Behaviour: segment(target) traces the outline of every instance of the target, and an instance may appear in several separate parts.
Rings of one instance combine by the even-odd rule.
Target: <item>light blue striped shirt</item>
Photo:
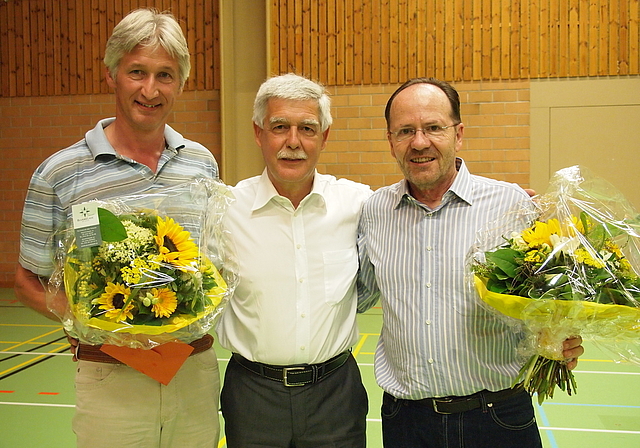
[[[365,203],[361,217],[359,235],[361,297],[365,297],[379,287],[379,296],[383,311],[383,325],[375,356],[375,373],[378,384],[393,396],[406,399],[468,395],[484,389],[495,391],[510,387],[520,367],[515,350],[522,335],[479,304],[465,276],[467,254],[475,239],[476,233],[520,202],[530,203],[528,195],[516,185],[471,175],[460,158],[459,171],[452,185],[437,208],[432,210],[409,195],[405,181],[380,189]],[[362,300],[358,307],[361,311],[372,305],[372,300]]]
[[[87,132],[83,140],[50,156],[34,171],[26,196],[22,219],[19,264],[37,275],[50,276],[53,270],[52,251],[56,241],[49,239],[66,221],[71,211],[71,206],[95,199],[105,200],[133,194],[146,194],[198,178],[218,178],[218,166],[211,153],[201,144],[188,140],[169,126],[165,126],[165,138],[167,145],[159,160],[156,173],[145,165],[117,154],[106,137],[103,129],[115,120],[111,118],[102,120],[91,130]]]

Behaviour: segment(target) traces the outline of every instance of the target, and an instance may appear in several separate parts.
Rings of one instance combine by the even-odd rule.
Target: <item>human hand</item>
[[[577,366],[578,362],[578,357],[584,353],[584,349],[582,345],[583,339],[579,336],[566,339],[563,343],[563,350],[562,355],[567,361],[567,369],[572,370]]]
[[[73,356],[73,361],[76,362],[78,361],[77,356],[77,348],[79,341],[68,334],[66,334],[68,342],[69,342],[70,346],[70,350]]]

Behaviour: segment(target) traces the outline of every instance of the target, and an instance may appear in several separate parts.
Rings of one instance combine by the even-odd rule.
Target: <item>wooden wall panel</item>
[[[640,75],[639,0],[465,0],[269,0],[272,21],[269,25],[270,65],[272,73],[298,72],[319,80],[328,85],[367,85],[398,83],[415,76],[435,76],[451,81],[467,81],[626,75]],[[104,46],[113,26],[130,10],[146,5],[173,12],[182,24],[192,53],[192,71],[185,90],[219,89],[219,0],[111,0],[8,0],[0,2],[0,96],[8,97],[106,93],[102,61]]]
[[[452,81],[468,81],[596,76],[639,75],[639,0],[527,0],[519,2],[507,0],[325,0],[314,2],[308,8],[309,0],[273,0],[270,4],[273,20],[271,24],[270,65],[273,74],[293,71],[310,76],[328,85],[362,85],[398,83],[415,76],[434,76]],[[296,14],[283,14],[283,10],[295,10]]]
[[[0,97],[47,96],[108,93],[108,88],[104,79],[104,66],[102,61],[107,40],[115,24],[131,10],[141,7],[154,7],[161,11],[170,11],[179,20],[187,39],[192,58],[192,70],[184,90],[211,90],[220,88],[219,51],[219,11],[218,0],[192,0],[188,2],[177,0],[20,0],[0,0]],[[299,39],[290,45],[292,54],[309,43]],[[283,17],[279,20],[293,22],[295,18]],[[306,12],[301,10],[300,19]],[[298,32],[302,32],[302,27],[298,27]]]

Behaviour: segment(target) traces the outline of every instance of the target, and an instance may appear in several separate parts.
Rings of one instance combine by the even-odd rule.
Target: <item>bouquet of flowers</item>
[[[562,356],[562,341],[571,336],[581,335],[583,339],[597,342],[624,359],[640,364],[638,345],[640,329],[640,220],[630,204],[608,183],[575,166],[557,172],[551,183],[549,191],[537,200],[537,207],[523,206],[504,217],[478,236],[478,240],[471,252],[470,266],[475,286],[483,302],[504,315],[523,323],[529,334],[521,348],[523,355],[528,358],[515,382],[521,382],[531,394],[537,393],[539,402],[552,397],[556,385],[570,394],[576,389],[576,383]],[[501,235],[502,243],[495,244],[495,235]]]
[[[72,220],[60,234],[55,275],[51,276],[50,285],[55,291],[63,284],[69,302],[64,316],[60,316],[67,332],[84,342],[96,345],[107,344],[138,348],[150,348],[169,341],[191,342],[208,332],[227,301],[235,283],[231,252],[227,246],[220,221],[229,201],[228,191],[224,185],[214,181],[201,179],[151,194],[125,197],[108,201],[94,201],[74,206]]]

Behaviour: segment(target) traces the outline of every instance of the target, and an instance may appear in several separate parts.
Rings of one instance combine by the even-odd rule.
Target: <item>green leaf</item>
[[[508,291],[509,290],[507,286],[503,282],[499,282],[492,279],[489,279],[486,286],[489,291],[497,293],[504,293]]]
[[[102,240],[108,242],[116,242],[121,241],[127,238],[127,233],[125,228],[122,223],[118,218],[118,217],[111,212],[103,208],[98,208],[98,215]]]
[[[515,261],[515,257],[520,253],[512,249],[504,248],[506,249],[499,249],[493,252],[487,253],[486,256],[487,260],[493,263],[507,275],[511,278],[516,277],[518,265]]]

